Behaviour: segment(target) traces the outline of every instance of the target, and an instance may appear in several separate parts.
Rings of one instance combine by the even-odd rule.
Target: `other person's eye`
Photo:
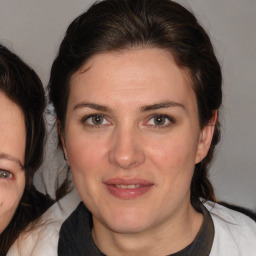
[[[149,126],[153,126],[159,128],[163,128],[168,127],[172,124],[176,122],[175,121],[172,117],[162,114],[156,114],[158,115],[154,115],[148,120],[147,125]]]
[[[6,179],[13,178],[13,174],[10,172],[6,170],[0,169],[0,179]]]
[[[104,115],[98,114],[94,114],[84,117],[82,121],[85,126],[89,126],[94,127],[98,126],[99,127],[106,126],[111,124],[112,123],[108,121]]]

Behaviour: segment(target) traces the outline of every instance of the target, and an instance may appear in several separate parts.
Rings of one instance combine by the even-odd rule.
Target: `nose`
[[[145,156],[142,143],[140,143],[140,138],[139,134],[135,130],[126,128],[119,128],[121,129],[117,129],[112,135],[112,138],[111,145],[109,153],[109,159],[110,163],[118,167],[123,169],[127,169],[134,168],[142,164],[145,160]]]

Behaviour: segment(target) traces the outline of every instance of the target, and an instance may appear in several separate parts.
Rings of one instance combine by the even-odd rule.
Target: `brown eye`
[[[95,125],[99,125],[103,123],[104,119],[104,117],[100,115],[94,115],[96,116],[92,116],[91,119],[92,123]]]
[[[157,116],[155,117],[154,118],[154,124],[157,125],[164,125],[166,123],[166,119],[168,119],[164,116]]]
[[[158,115],[154,115],[148,120],[147,125],[153,127],[162,128],[166,128],[170,126],[171,124],[175,123],[175,121],[172,117],[162,114],[156,114]]]
[[[0,170],[0,179],[6,179],[14,177],[13,176],[11,172],[4,170]]]
[[[90,115],[84,118],[82,121],[85,126],[92,127],[98,127],[107,126],[111,124],[104,115],[97,114],[93,114],[91,115]]]

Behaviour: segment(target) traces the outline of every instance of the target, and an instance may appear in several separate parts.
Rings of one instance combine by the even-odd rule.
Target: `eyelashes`
[[[149,117],[146,120],[143,124],[144,125],[148,127],[157,128],[166,128],[170,126],[176,122],[176,120],[172,117],[168,115],[164,114],[154,114]],[[101,128],[112,125],[112,123],[108,117],[102,114],[91,114],[82,118],[81,121],[82,122],[84,126],[92,128]]]

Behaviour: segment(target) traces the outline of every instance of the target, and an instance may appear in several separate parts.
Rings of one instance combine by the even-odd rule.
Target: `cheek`
[[[160,146],[158,143],[153,143],[151,146],[150,154],[153,161],[157,163],[162,165],[166,165],[167,169],[169,166],[169,169],[176,168],[184,166],[194,166],[194,162],[196,154],[196,147],[194,142],[183,139],[180,138],[183,138],[178,136],[175,138],[163,140]]]
[[[165,190],[169,191],[169,194],[176,194],[177,196],[178,191],[184,191],[181,193],[186,193],[189,191],[192,178],[194,170],[194,164],[196,153],[196,143],[192,140],[187,137],[181,136],[175,136],[174,138],[170,138],[165,140],[161,142],[161,147],[155,143],[151,149],[150,154],[151,161],[158,170],[158,174],[162,173],[159,177],[161,183],[165,185]],[[155,150],[152,149],[155,148]]]
[[[89,136],[82,137],[80,136],[74,136],[70,137],[67,137],[66,149],[67,151],[68,159],[72,172],[75,174],[80,172],[85,174],[87,170],[91,170],[96,168],[100,164],[104,161],[104,157],[106,154],[104,150],[104,147],[102,142],[96,139],[89,138]]]
[[[14,213],[19,203],[22,196],[24,190],[24,186],[19,186],[12,184],[8,184],[8,182],[5,183],[7,184],[1,184],[1,181],[0,183],[0,214],[5,214],[3,213],[9,212]]]
[[[71,171],[74,183],[79,194],[85,204],[89,207],[93,207],[94,203],[101,199],[98,189],[100,183],[101,185],[102,175],[107,167],[106,160],[106,154],[102,144],[99,140],[86,137],[87,138],[78,137],[72,137],[67,138],[66,144],[66,148]]]

